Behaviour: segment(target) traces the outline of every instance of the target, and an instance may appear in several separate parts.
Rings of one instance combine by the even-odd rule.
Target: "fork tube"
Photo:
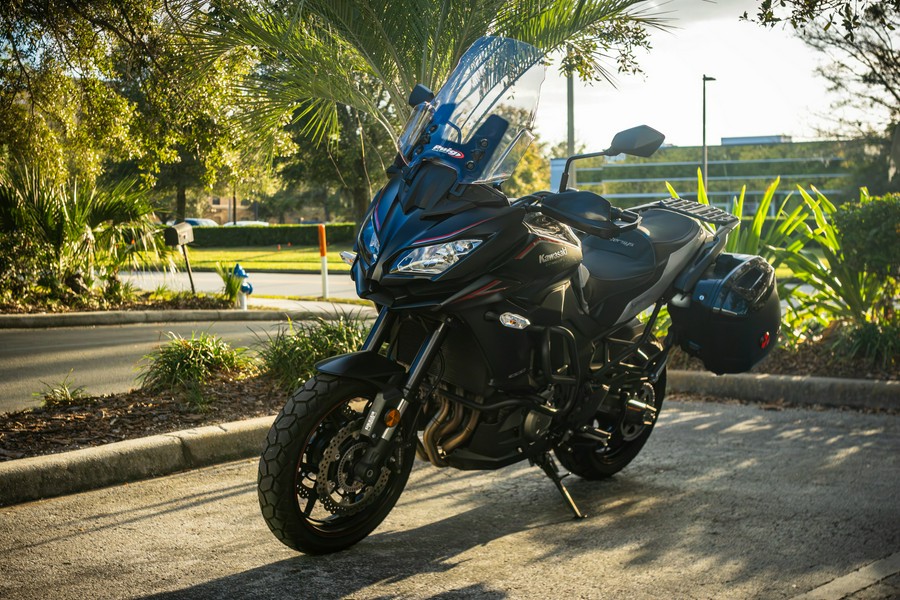
[[[431,364],[437,351],[438,351],[448,332],[447,325],[447,321],[442,321],[432,333],[429,338],[420,348],[416,356],[410,366],[409,374],[403,389],[403,395],[406,399],[411,395],[416,392],[423,378]]]
[[[409,399],[414,396],[434,358],[448,332],[447,321],[442,321],[420,348],[410,367],[409,374],[401,392],[393,391],[391,399],[385,398],[391,404],[396,401],[395,407],[399,414],[401,420],[411,405]],[[377,480],[378,474],[388,452],[391,440],[399,427],[395,425],[384,429],[380,437],[367,450],[365,454],[353,468],[353,477],[370,485]],[[417,405],[413,410],[419,410]]]
[[[396,313],[389,311],[387,307],[383,307],[380,311],[375,322],[370,330],[361,350],[366,351],[378,351],[386,339],[397,317]]]

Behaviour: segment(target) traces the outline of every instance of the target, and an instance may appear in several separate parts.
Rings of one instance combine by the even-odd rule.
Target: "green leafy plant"
[[[863,324],[845,328],[838,329],[835,344],[836,349],[846,355],[853,357],[864,357],[870,359],[873,365],[879,365],[884,368],[889,368],[900,360],[900,324],[892,323],[874,323],[868,322]]]
[[[223,284],[223,290],[220,295],[228,301],[232,303],[236,302],[242,281],[241,278],[235,275],[232,268],[223,265],[217,262],[215,266],[215,270],[222,280]]]
[[[51,385],[45,382],[41,382],[45,387],[43,391],[33,394],[41,397],[43,406],[52,408],[70,405],[86,397],[85,386],[76,386],[70,380],[73,370],[71,370],[62,381],[54,385]]]
[[[792,202],[793,195],[789,193],[774,212],[774,219],[769,218],[776,192],[780,184],[780,178],[776,178],[767,188],[751,218],[744,214],[746,186],[743,186],[739,194],[732,201],[731,213],[739,219],[739,223],[729,235],[724,251],[732,253],[758,255],[762,256],[776,267],[780,259],[774,249],[790,245],[797,230],[811,215],[804,202]],[[701,170],[697,170],[698,203],[709,205]],[[673,197],[679,197],[677,191],[667,182],[667,189]]]
[[[74,302],[98,289],[102,293],[109,290],[113,296],[122,292],[116,275],[124,267],[137,267],[150,257],[157,260],[169,252],[164,245],[145,190],[140,188],[134,180],[127,180],[108,187],[86,186],[74,181],[64,184],[58,184],[39,170],[19,164],[0,176],[0,232],[8,239],[3,252],[26,257],[32,271],[26,279],[19,279],[19,286],[25,286],[30,293],[41,293],[63,301]]]
[[[898,322],[898,281],[900,277],[900,194],[890,194],[880,197],[870,197],[866,190],[862,188],[859,202],[844,204],[838,207],[833,216],[845,261],[850,269],[872,273],[883,279],[881,298],[876,301],[874,318],[880,322]]]
[[[358,350],[366,338],[368,327],[358,314],[343,314],[335,320],[318,319],[307,322],[298,322],[290,321],[274,334],[266,334],[266,338],[261,339],[257,351],[261,361],[263,371],[272,378],[285,390],[291,391],[313,374],[315,363],[334,355]]]
[[[152,391],[175,391],[190,392],[187,397],[196,396],[196,391],[215,374],[234,374],[249,366],[252,362],[245,354],[245,348],[233,348],[226,342],[220,338],[207,332],[193,333],[190,339],[168,332],[169,341],[144,358],[148,360],[139,377],[143,388]]]
[[[789,246],[776,249],[776,256],[792,269],[801,286],[794,287],[786,298],[792,310],[804,321],[811,321],[824,327],[835,321],[845,321],[855,325],[862,325],[874,321],[876,301],[881,297],[884,280],[876,274],[858,269],[847,261],[841,246],[841,241],[833,220],[836,208],[821,192],[813,188],[814,196],[802,188],[798,188],[802,198],[814,217],[814,226],[805,222],[797,230]]]

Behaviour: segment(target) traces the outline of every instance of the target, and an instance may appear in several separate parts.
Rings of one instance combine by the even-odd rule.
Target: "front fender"
[[[373,351],[359,351],[340,355],[326,359],[317,363],[315,367],[319,372],[337,376],[344,378],[360,380],[374,385],[383,391],[391,387],[390,380],[395,376],[405,374],[406,370],[402,365]]]

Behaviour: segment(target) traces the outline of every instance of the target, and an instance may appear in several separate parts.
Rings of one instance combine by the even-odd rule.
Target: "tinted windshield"
[[[400,152],[412,164],[420,160],[434,160],[448,164],[456,169],[461,183],[477,183],[502,181],[510,176],[533,138],[531,131],[544,76],[543,53],[531,45],[508,38],[486,37],[478,40],[467,51],[433,101],[417,106],[400,139]]]

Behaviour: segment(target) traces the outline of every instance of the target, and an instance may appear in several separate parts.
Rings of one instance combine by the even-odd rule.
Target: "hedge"
[[[192,230],[194,234],[194,247],[234,247],[287,245],[289,243],[294,246],[318,246],[318,225],[272,225],[268,226],[196,227]],[[356,227],[355,223],[326,223],[326,236],[328,243],[349,243],[355,240]]]

